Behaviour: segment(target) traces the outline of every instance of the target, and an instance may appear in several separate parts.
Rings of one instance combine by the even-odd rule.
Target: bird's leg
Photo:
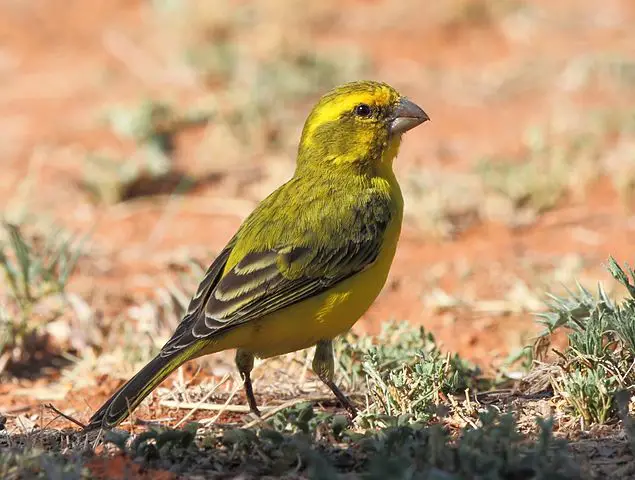
[[[235,362],[243,381],[247,399],[250,409],[255,415],[260,416],[260,412],[255,399],[250,375],[254,365],[254,355],[242,349],[237,349],[235,358]]]
[[[334,371],[334,362],[332,340],[322,340],[317,343],[315,354],[312,365],[313,370],[318,376],[331,390],[340,402],[354,418],[357,414],[357,410],[351,402],[337,386],[333,381]]]

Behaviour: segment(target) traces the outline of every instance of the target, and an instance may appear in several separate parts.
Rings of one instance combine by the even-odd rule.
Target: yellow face
[[[380,160],[391,139],[398,139],[404,132],[428,119],[427,115],[416,105],[399,94],[395,89],[384,83],[365,81],[347,83],[336,88],[322,97],[312,111],[305,124],[299,150],[299,162],[323,162],[330,159],[338,163],[365,162],[375,162]]]

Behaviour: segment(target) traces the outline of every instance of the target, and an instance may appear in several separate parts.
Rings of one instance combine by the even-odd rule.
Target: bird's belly
[[[399,217],[388,229],[383,247],[377,259],[371,266],[359,273],[339,283],[329,290],[317,296],[302,301],[231,331],[219,341],[214,350],[218,351],[227,348],[240,347],[262,358],[270,357],[310,347],[322,339],[331,339],[349,330],[371,305],[384,285],[395,253],[401,222]]]

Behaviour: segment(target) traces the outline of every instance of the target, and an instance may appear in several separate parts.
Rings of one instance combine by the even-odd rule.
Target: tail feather
[[[110,428],[114,427],[124,420],[167,376],[188,360],[194,357],[193,353],[187,349],[175,355],[163,357],[159,355],[154,358],[124,385],[105,403],[99,409],[91,418],[85,430],[92,430],[98,428]]]

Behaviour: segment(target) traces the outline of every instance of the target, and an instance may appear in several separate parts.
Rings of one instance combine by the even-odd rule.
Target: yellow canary
[[[194,358],[228,349],[236,349],[236,365],[242,377],[250,410],[259,415],[250,377],[255,357],[266,358],[317,345],[312,369],[353,416],[356,409],[333,381],[334,363],[332,345],[333,338],[349,329],[371,305],[385,283],[396,249],[403,217],[403,198],[392,167],[403,133],[430,119],[424,111],[387,84],[370,81],[357,81],[335,88],[320,99],[306,120],[299,144],[296,169],[292,178],[266,198],[247,218],[207,271],[181,323],[157,356],[116,392],[91,418],[87,429],[113,427],[125,419],[154,388],[183,363]]]

